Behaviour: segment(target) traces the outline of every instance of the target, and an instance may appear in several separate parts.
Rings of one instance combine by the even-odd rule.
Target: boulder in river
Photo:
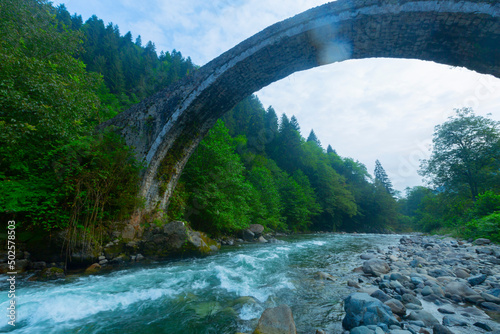
[[[254,334],[297,334],[292,312],[289,306],[283,304],[277,307],[273,308],[266,309],[261,316],[258,323],[257,327],[253,333]]]
[[[385,305],[379,300],[364,293],[353,293],[346,298],[344,302],[344,307],[346,314],[342,322],[343,327],[348,330],[361,326],[376,325],[382,323],[388,326],[395,325],[399,325],[399,323],[394,316],[389,306]]]
[[[390,271],[390,267],[386,262],[382,260],[377,258],[374,258],[369,260],[365,261],[362,267],[364,273],[370,275],[376,276],[380,276],[389,272]]]
[[[184,256],[198,256],[207,255],[217,251],[221,247],[218,243],[208,237],[205,233],[192,230],[184,222],[178,221],[174,221],[163,226],[163,229],[155,228],[144,233],[141,252],[145,257],[160,258],[166,258]]]
[[[248,230],[254,234],[254,238],[258,238],[263,235],[262,234],[264,230],[264,226],[263,226],[259,224],[251,224],[248,228]]]

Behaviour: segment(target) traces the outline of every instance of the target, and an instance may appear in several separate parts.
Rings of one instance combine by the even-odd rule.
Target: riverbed
[[[252,332],[262,312],[267,308],[286,303],[292,308],[298,333],[314,333],[318,328],[332,333],[341,331],[341,321],[343,316],[342,299],[352,291],[347,285],[347,280],[357,277],[351,270],[363,264],[358,255],[379,248],[385,251],[389,246],[398,244],[399,235],[351,234],[311,234],[288,237],[271,244],[244,244],[237,246],[224,246],[217,255],[204,258],[179,260],[145,265],[92,276],[72,276],[52,282],[28,282],[26,278],[16,283],[16,327],[11,327],[4,319],[0,324],[0,332],[25,333],[180,333],[187,334]],[[6,292],[0,295],[0,309],[6,310],[9,300]],[[7,285],[0,285],[0,291],[6,291]]]

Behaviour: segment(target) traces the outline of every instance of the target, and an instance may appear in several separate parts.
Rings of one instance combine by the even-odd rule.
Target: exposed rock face
[[[164,225],[163,229],[155,228],[144,233],[144,238],[142,242],[141,252],[144,256],[158,259],[182,256],[201,256],[210,254],[217,251],[221,246],[201,232],[191,230],[184,222],[179,221],[175,221]]]
[[[266,309],[260,318],[257,327],[253,333],[254,334],[297,334],[295,324],[293,317],[292,312],[289,306],[285,305],[281,305],[274,308]]]
[[[342,322],[343,327],[348,330],[361,326],[376,325],[381,323],[389,325],[399,325],[389,306],[385,305],[379,300],[370,296],[365,293],[353,293],[346,298],[344,302],[344,307],[346,314]]]

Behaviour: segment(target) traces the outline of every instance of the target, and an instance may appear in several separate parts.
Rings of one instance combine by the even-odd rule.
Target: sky
[[[375,160],[379,160],[386,171],[396,190],[402,191],[406,188],[425,184],[417,173],[421,159],[429,158],[434,126],[443,123],[452,114],[455,108],[472,107],[477,114],[500,120],[500,79],[459,68],[418,60],[380,59],[349,60],[296,73],[255,93],[266,108],[272,105],[278,114],[295,115],[301,126],[301,134],[307,137],[312,128],[325,149],[330,144],[340,156],[353,158],[366,165],[369,172],[373,175]],[[144,46],[148,41],[154,42],[158,52],[178,50],[186,57],[190,56],[194,64],[201,66],[268,26],[329,1],[313,0],[283,0],[279,1],[259,0],[68,0],[64,1],[53,1],[54,5],[64,3],[70,13],[81,15],[84,21],[94,14],[107,24],[111,22],[118,26],[122,35],[130,31],[134,39],[140,35]]]

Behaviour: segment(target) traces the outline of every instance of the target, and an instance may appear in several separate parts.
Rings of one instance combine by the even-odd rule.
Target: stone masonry
[[[132,222],[135,231],[139,232],[138,223],[144,213],[151,213],[166,209],[170,195],[175,187],[185,164],[202,138],[222,115],[246,97],[262,88],[295,72],[343,60],[379,57],[421,59],[454,66],[464,67],[478,72],[500,77],[500,2],[493,0],[472,0],[468,1],[448,0],[339,0],[309,10],[289,19],[272,25],[219,56],[189,76],[138,104],[101,126],[111,127],[125,138],[127,144],[134,147],[137,158],[145,163],[139,195],[146,199],[146,208],[136,214]]]

